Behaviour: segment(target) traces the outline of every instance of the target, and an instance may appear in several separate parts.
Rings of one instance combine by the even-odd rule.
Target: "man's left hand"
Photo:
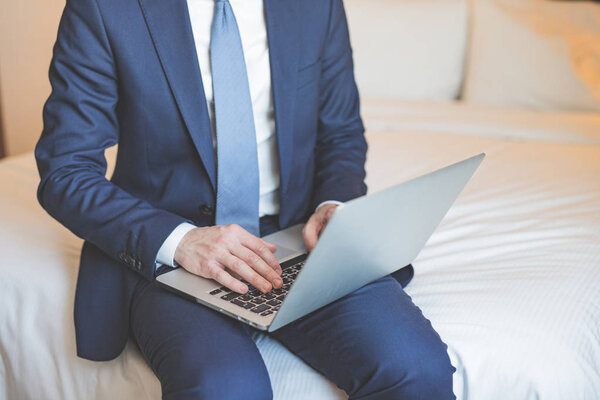
[[[320,235],[333,215],[338,206],[337,204],[324,204],[318,208],[305,225],[302,232],[306,248],[310,252],[315,246]]]

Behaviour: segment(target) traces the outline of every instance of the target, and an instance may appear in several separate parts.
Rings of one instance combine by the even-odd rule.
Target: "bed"
[[[416,276],[407,290],[447,343],[455,367],[455,394],[463,399],[598,399],[600,390],[600,115],[560,114],[546,115],[481,107],[377,101],[363,107],[368,126],[369,157],[367,166],[370,191],[376,191],[484,150],[488,156],[415,262]],[[0,162],[0,186],[5,194],[0,199],[0,251],[3,261],[0,265],[0,352],[3,362],[0,368],[0,396],[9,399],[160,398],[160,385],[132,344],[117,360],[100,364],[76,358],[72,316],[72,310],[80,240],[46,215],[33,197],[38,178],[31,153]],[[334,386],[264,334],[255,335],[272,377],[276,399],[344,399]]]
[[[414,262],[416,276],[406,289],[448,345],[450,357],[457,370],[454,376],[455,393],[460,400],[541,399],[600,399],[600,111],[592,99],[574,111],[564,108],[540,111],[517,104],[490,104],[477,89],[484,77],[458,79],[454,75],[412,86],[411,80],[401,83],[411,99],[389,98],[386,86],[361,78],[370,67],[368,60],[359,59],[356,66],[363,97],[362,112],[368,130],[367,182],[371,193],[478,153],[486,151],[486,159]],[[0,160],[0,349],[0,399],[160,399],[160,385],[131,342],[121,356],[110,362],[97,363],[76,358],[72,310],[81,241],[49,217],[36,202],[35,191],[38,180],[32,153]],[[256,333],[255,338],[271,376],[276,400],[340,400],[346,398],[340,390],[268,336]],[[429,16],[450,25],[463,26],[470,12],[464,0],[437,0],[439,14]],[[365,0],[347,1],[351,23],[378,9],[364,10]],[[440,62],[443,72],[466,69],[461,58]],[[456,52],[464,51],[466,28],[454,36]],[[479,101],[452,101],[456,91]],[[363,46],[354,29],[355,52]],[[375,8],[393,0],[370,0]],[[490,102],[516,102],[495,95]],[[470,72],[479,70],[470,58]],[[113,161],[114,148],[106,156]],[[536,92],[541,100],[547,93]]]

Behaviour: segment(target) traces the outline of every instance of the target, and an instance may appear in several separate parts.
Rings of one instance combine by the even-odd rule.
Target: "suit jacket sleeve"
[[[316,153],[315,191],[313,198],[313,207],[327,200],[347,201],[365,194],[367,189],[364,182],[367,145],[364,136],[364,129],[360,115],[359,94],[354,79],[352,53],[350,45],[346,18],[341,0],[332,0],[328,32],[322,54],[322,65],[320,97],[320,110],[318,126]]]
[[[172,213],[157,208],[125,191],[105,178],[106,168],[104,150],[119,142],[119,130],[116,112],[118,97],[118,78],[110,45],[104,28],[100,11],[94,0],[69,0],[63,13],[50,69],[52,93],[44,108],[44,129],[35,153],[41,180],[38,190],[38,198],[41,204],[50,214],[74,233],[95,245],[104,252],[149,279],[153,278],[157,251],[170,233],[185,219]]]

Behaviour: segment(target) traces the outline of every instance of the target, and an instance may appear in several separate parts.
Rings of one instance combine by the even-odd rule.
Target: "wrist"
[[[185,251],[187,244],[191,237],[191,233],[193,229],[188,230],[181,238],[175,249],[173,256],[173,265],[176,267],[182,266],[185,256]],[[193,228],[196,229],[196,227]]]
[[[334,200],[329,200],[321,202],[315,209],[315,213],[316,212],[323,207],[326,206],[330,205],[341,206],[343,205],[343,202],[338,201]]]
[[[180,244],[185,236],[192,230],[197,227],[194,225],[186,222],[181,224],[175,228],[167,238],[159,250],[156,259],[157,263],[172,266],[176,266],[176,259],[175,255]]]
[[[340,206],[337,204],[323,204],[325,205],[321,205],[316,209],[315,213],[330,212],[330,210],[334,210],[338,208]]]

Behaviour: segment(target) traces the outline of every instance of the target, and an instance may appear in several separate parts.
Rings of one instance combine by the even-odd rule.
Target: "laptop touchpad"
[[[280,245],[277,245],[277,249],[274,255],[278,261],[280,263],[281,263],[287,260],[302,254],[303,253],[296,250],[293,250]]]

